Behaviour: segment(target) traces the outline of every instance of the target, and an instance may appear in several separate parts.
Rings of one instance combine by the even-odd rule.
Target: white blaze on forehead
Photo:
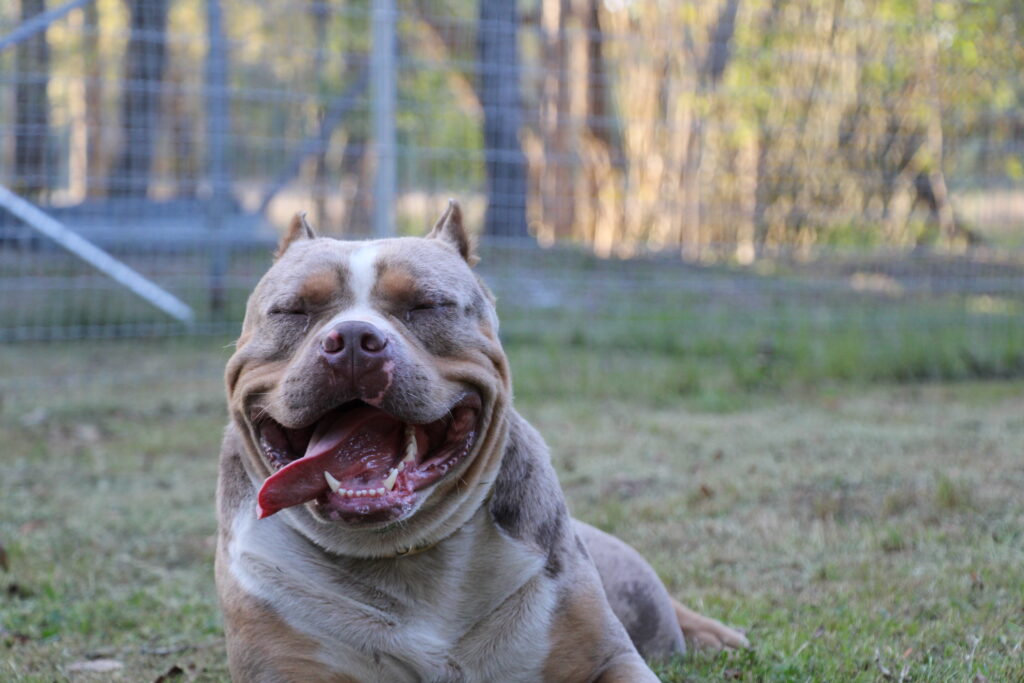
[[[387,332],[395,334],[394,328],[385,316],[375,310],[370,301],[370,296],[376,284],[377,278],[377,260],[379,253],[379,245],[371,243],[354,249],[348,254],[348,275],[347,284],[353,296],[351,305],[328,321],[323,329],[329,329],[342,322],[353,320],[358,320],[370,323]]]
[[[369,300],[370,294],[376,282],[376,261],[378,249],[377,245],[371,244],[354,249],[349,256],[349,286],[353,293],[355,298],[353,306],[359,308],[369,308]]]

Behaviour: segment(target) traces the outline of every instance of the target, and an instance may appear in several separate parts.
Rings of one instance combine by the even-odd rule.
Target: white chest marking
[[[485,526],[482,514],[445,542],[448,561],[430,563],[430,573],[411,563],[403,572],[390,569],[379,575],[361,572],[359,561],[325,557],[277,517],[257,522],[246,505],[234,520],[229,551],[230,571],[245,591],[266,601],[289,626],[320,643],[319,659],[327,670],[349,673],[358,680],[415,681],[419,680],[536,681],[549,650],[548,631],[557,600],[553,584],[542,575],[543,556]],[[383,610],[361,599],[379,592],[396,601],[395,607]],[[382,659],[370,655],[371,651],[383,655]]]

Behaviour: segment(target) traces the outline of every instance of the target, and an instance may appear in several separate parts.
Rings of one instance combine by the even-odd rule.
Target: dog
[[[745,636],[674,601],[644,558],[623,542],[570,517],[543,439],[513,408],[510,372],[499,338],[494,298],[472,268],[476,260],[456,202],[452,202],[428,235],[358,242],[317,237],[303,215],[296,216],[278,248],[275,261],[249,298],[241,334],[224,373],[230,416],[219,461],[216,584],[224,618],[229,666],[233,680],[265,682],[484,681],[657,681],[644,659],[663,659],[684,652],[686,640],[718,647],[746,647]]]

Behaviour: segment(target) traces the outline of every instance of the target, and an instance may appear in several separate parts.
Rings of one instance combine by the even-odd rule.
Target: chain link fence
[[[216,392],[224,344],[238,329],[247,294],[268,263],[281,225],[302,209],[324,234],[355,239],[422,233],[454,195],[480,238],[483,273],[498,295],[507,343],[544,343],[701,357],[726,353],[739,382],[774,382],[787,373],[893,379],[1024,375],[1024,87],[1022,83],[1024,14],[1019,3],[950,1],[670,2],[610,0],[295,2],[280,0],[20,0],[0,6],[0,388],[10,406],[74,399],[120,399],[171,373],[179,391]]]

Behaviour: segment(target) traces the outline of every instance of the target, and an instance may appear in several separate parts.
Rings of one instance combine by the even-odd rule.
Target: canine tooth
[[[323,471],[324,477],[330,488],[334,492],[338,492],[341,487],[341,483],[333,476],[327,471]]]
[[[417,446],[415,428],[407,423],[405,432],[406,440],[406,445],[405,456],[402,462],[410,462],[414,460],[417,454]]]
[[[387,491],[393,490],[399,472],[399,468],[391,468],[387,477],[384,482],[384,486]]]

